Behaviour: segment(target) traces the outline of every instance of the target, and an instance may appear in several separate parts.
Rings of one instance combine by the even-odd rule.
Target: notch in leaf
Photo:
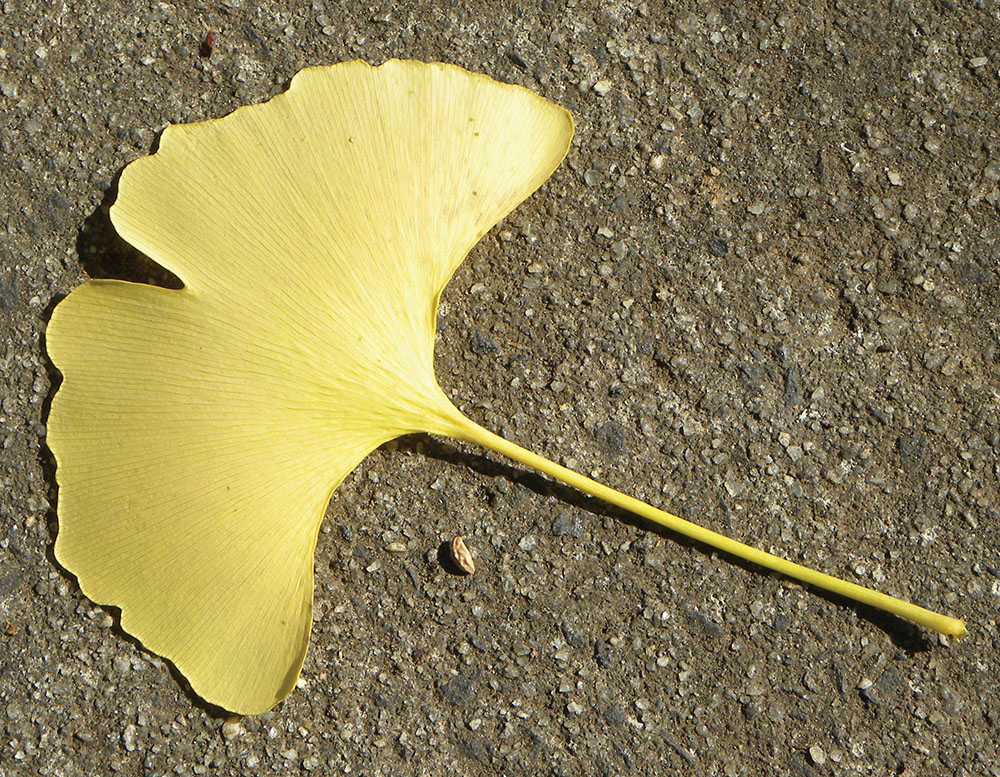
[[[319,526],[333,491],[370,451],[399,435],[426,432],[479,444],[686,536],[789,576],[895,613],[949,635],[964,634],[963,623],[777,558],[691,524],[546,460],[480,427],[460,413],[439,389],[432,369],[438,297],[455,269],[481,236],[545,181],[567,152],[574,128],[570,113],[528,91],[447,65],[392,61],[375,68],[359,61],[303,70],[284,94],[221,119],[165,129],[157,153],[132,163],[122,174],[111,218],[122,237],[182,280],[180,291],[105,279],[85,282],[56,307],[47,330],[48,353],[65,378],[50,408],[48,443],[58,462],[59,526],[54,553],[93,601],[121,608],[121,625],[151,650],[170,659],[205,700],[238,713],[262,713],[292,691],[305,654],[310,630],[314,550]]]

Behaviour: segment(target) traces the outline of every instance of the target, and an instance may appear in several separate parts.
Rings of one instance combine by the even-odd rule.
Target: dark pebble
[[[53,192],[49,198],[49,202],[52,208],[56,211],[65,211],[70,209],[70,203],[60,192]]]
[[[887,425],[889,421],[889,417],[881,408],[876,405],[869,403],[866,407],[869,412],[880,424]]]
[[[717,638],[723,636],[725,632],[724,628],[701,613],[690,609],[687,612],[688,617],[691,622],[701,627],[708,636]]]
[[[565,510],[555,516],[552,522],[551,530],[553,535],[558,536],[570,536],[578,539],[583,534],[583,525],[579,516],[573,512]]]
[[[23,580],[23,575],[16,573],[11,573],[0,576],[0,599],[4,598],[11,593],[19,588]]]
[[[742,704],[742,711],[744,716],[749,720],[753,720],[759,716],[763,711],[760,705],[754,702],[746,702]]]
[[[611,668],[614,664],[614,652],[608,642],[604,640],[600,640],[595,643],[594,653],[597,664],[602,668]]]
[[[461,706],[469,702],[475,694],[476,682],[475,678],[458,675],[439,686],[439,693],[446,702],[455,706]]]
[[[610,453],[621,453],[625,450],[624,437],[624,431],[620,425],[610,420],[596,430],[596,438],[601,447],[606,451]]]
[[[969,285],[986,283],[989,279],[989,273],[976,262],[965,262],[957,265],[955,274],[956,280],[960,283]]]
[[[0,277],[0,309],[4,309],[11,310],[16,308],[19,304],[20,299],[16,283],[16,278],[12,276],[8,278]],[[3,257],[2,261],[7,261],[7,257]]]
[[[486,355],[496,353],[500,350],[494,341],[479,332],[475,332],[472,337],[470,348],[472,352],[478,355]]]
[[[568,624],[563,623],[559,626],[568,644],[575,648],[583,648],[586,644],[586,639],[577,631]]]
[[[873,705],[879,705],[882,701],[882,696],[877,686],[873,685],[860,691],[861,698]]]
[[[466,737],[462,742],[463,747],[472,758],[482,763],[489,763],[493,754],[493,746],[481,737]]]
[[[707,246],[710,254],[716,257],[723,257],[727,255],[729,248],[727,241],[719,237],[713,237],[708,240]]]
[[[785,371],[784,380],[784,404],[787,409],[792,409],[801,405],[803,398],[803,391],[798,368],[794,366]]]
[[[511,50],[507,55],[508,59],[519,69],[523,71],[529,70],[529,65],[517,51]]]
[[[899,454],[901,466],[906,470],[911,472],[918,469],[921,465],[923,461],[927,440],[926,436],[920,432],[900,435],[897,439],[897,450]]]
[[[880,690],[889,693],[897,691],[903,683],[903,679],[898,670],[894,667],[890,667],[883,672],[876,683]]]

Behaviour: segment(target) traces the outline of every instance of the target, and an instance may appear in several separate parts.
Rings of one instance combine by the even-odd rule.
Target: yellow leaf
[[[427,430],[449,433],[453,409],[435,382],[432,363],[437,298],[453,271],[480,236],[543,182],[566,153],[573,129],[570,114],[527,91],[444,65],[392,61],[378,68],[355,62],[300,72],[285,94],[217,121],[167,128],[156,154],[129,165],[110,215],[119,234],[184,281],[180,291],[112,281],[87,281],[57,307],[48,328],[48,353],[65,376],[49,418],[49,444],[58,460],[60,528],[54,552],[91,599],[122,608],[122,627],[171,660],[205,699],[238,712],[262,712],[291,691],[305,653],[311,619],[312,557],[319,525],[332,491],[369,451],[398,435]]]
[[[569,113],[528,91],[447,65],[390,61],[376,68],[357,62],[301,71],[285,94],[217,120],[165,129],[157,153],[127,166],[110,218],[122,237],[180,278],[185,288],[174,290],[116,281],[86,281],[56,307],[47,330],[48,351],[65,378],[50,408],[48,442],[58,463],[59,519],[55,555],[93,601],[121,608],[122,627],[175,664],[202,698],[232,711],[257,714],[276,704],[293,689],[306,651],[311,621],[313,551],[324,511],[333,491],[371,450],[402,434],[428,432],[476,442],[676,530],[779,571],[850,596],[883,596],[763,554],[618,493],[503,440],[465,418],[441,392],[432,370],[437,299],[454,270],[481,236],[545,181],[567,152],[574,127]],[[933,627],[958,631],[957,623],[931,613]]]

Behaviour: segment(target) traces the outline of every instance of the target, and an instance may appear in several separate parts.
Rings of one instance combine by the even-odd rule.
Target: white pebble
[[[221,727],[221,732],[224,739],[231,740],[245,732],[240,719],[236,717],[233,717],[226,720]]]
[[[814,745],[809,748],[809,756],[813,763],[818,766],[822,766],[826,761],[826,754],[823,748],[817,745]]]

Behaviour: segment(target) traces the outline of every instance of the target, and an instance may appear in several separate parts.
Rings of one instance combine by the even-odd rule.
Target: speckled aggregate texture
[[[1000,174],[1000,20],[995,3],[914,2],[771,5],[697,3],[392,3],[54,4],[7,0],[0,7],[0,434],[0,775],[413,774],[999,775],[998,539]],[[623,521],[610,510],[475,450],[428,438],[405,438],[372,454],[335,494],[317,549],[314,633],[299,690],[260,718],[229,719],[198,704],[164,663],[132,642],[52,563],[56,497],[43,427],[54,375],[43,357],[41,334],[53,304],[87,275],[173,283],[114,236],[106,213],[124,164],[149,152],[164,125],[212,118],[276,94],[301,67],[362,57],[375,64],[391,57],[446,61],[530,88],[573,111],[578,132],[567,160],[544,187],[477,246],[445,292],[439,324],[437,375],[452,399],[478,423],[609,484],[754,545],[970,621],[967,640],[949,646],[898,621],[827,598]],[[445,542],[461,533],[476,560],[473,577],[448,572]]]

